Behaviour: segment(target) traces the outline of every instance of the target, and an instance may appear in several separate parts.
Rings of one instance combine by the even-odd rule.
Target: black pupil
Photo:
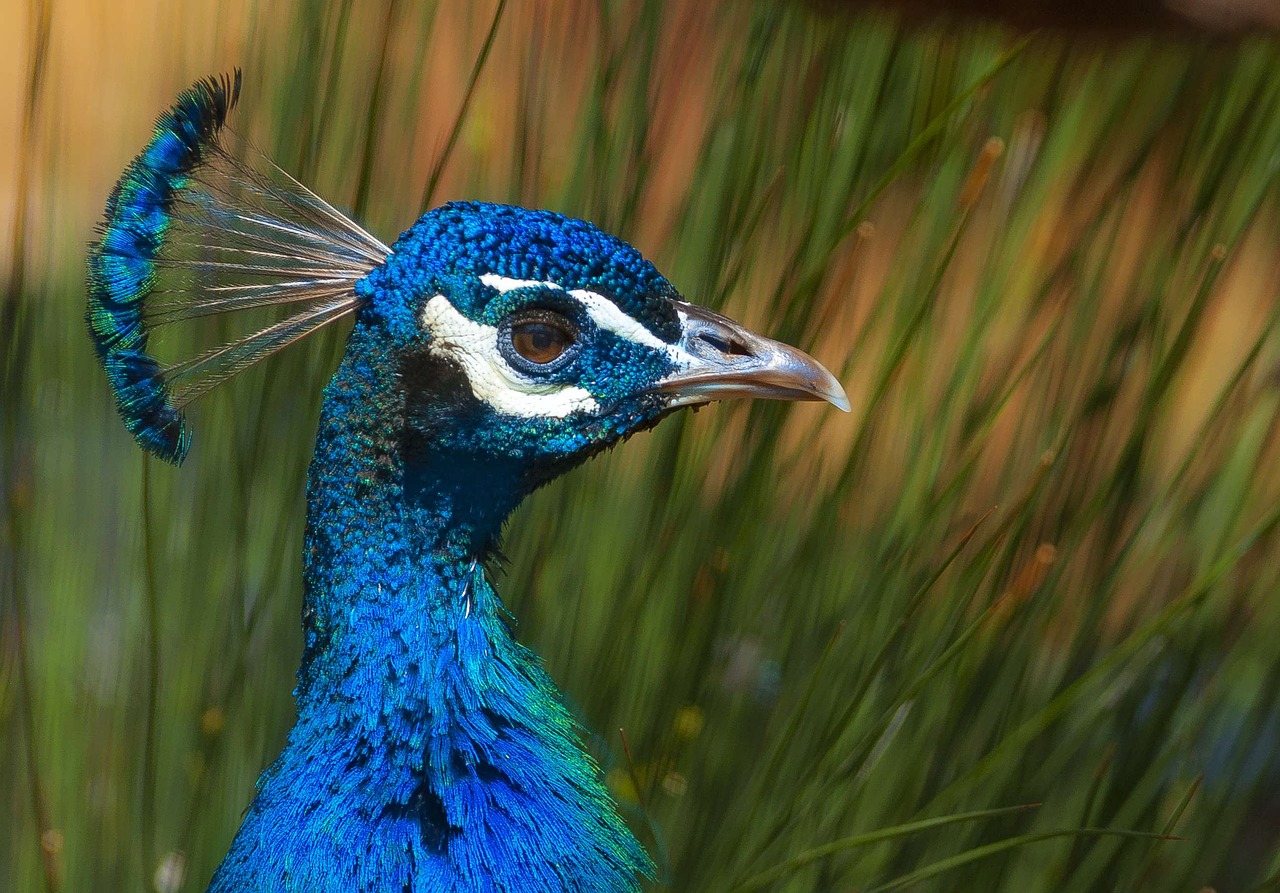
[[[529,327],[528,335],[532,346],[535,350],[540,352],[552,349],[558,340],[558,333],[546,325],[536,324]]]

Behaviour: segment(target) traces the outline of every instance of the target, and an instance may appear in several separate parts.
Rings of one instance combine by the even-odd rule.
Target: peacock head
[[[589,223],[554,213],[493,204],[453,203],[425,214],[393,247],[389,258],[356,286],[366,311],[398,354],[410,440],[441,454],[524,464],[536,476],[546,478],[655,423],[674,409],[731,397],[824,400],[847,410],[847,398],[833,375],[807,354],[756,334],[711,311],[685,302],[672,285],[636,249]]]
[[[426,213],[390,248],[253,150],[233,151],[224,143],[227,116],[238,100],[239,72],[196,83],[157,119],[154,138],[121,177],[88,258],[88,326],[124,422],[145,449],[176,464],[183,460],[193,439],[183,409],[211,388],[285,347],[353,313],[358,321],[346,354],[349,368],[375,361],[388,379],[377,391],[405,415],[398,437],[408,467],[418,453],[488,466],[483,474],[507,469],[534,486],[679,408],[731,397],[825,400],[847,411],[848,402],[837,380],[813,358],[687,302],[639,251],[585,222],[550,212],[484,203],[452,203]],[[151,352],[152,331],[186,320],[265,308],[289,311],[286,317],[190,359],[165,365]],[[350,420],[360,407],[344,405],[333,421]]]

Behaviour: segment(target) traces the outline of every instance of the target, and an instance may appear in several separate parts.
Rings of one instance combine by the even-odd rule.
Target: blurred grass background
[[[1272,42],[1133,37],[1104,43],[955,23],[908,27],[886,14],[835,15],[820,5],[740,2],[187,2],[19,1],[0,10],[0,246],[4,287],[0,309],[0,768],[0,889],[200,891],[228,845],[258,773],[284,741],[297,659],[302,490],[321,390],[341,349],[341,332],[285,353],[206,399],[194,414],[198,443],[182,471],[144,462],[116,419],[82,327],[82,251],[114,179],[146,140],[152,118],[195,78],[241,65],[247,81],[235,128],[388,241],[430,205],[461,196],[541,206],[589,218],[640,246],[687,296],[810,349],[840,373],[855,407],[849,417],[811,406],[724,405],[687,415],[537,494],[512,520],[502,592],[584,722],[613,789],[674,890],[1257,891],[1280,887],[1280,563],[1275,560],[1280,505],[1280,258],[1280,49]]]

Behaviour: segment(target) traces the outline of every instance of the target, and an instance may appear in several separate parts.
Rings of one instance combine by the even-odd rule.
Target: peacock
[[[495,891],[635,891],[656,873],[653,862],[625,823],[580,739],[580,729],[536,655],[517,642],[487,573],[507,517],[529,492],[681,408],[737,396],[824,401],[849,410],[838,381],[814,359],[685,300],[635,248],[586,222],[546,211],[475,202],[452,202],[425,213],[390,248],[233,135],[226,123],[242,89],[239,70],[193,84],[157,120],[152,137],[115,186],[87,260],[88,328],[121,417],[143,450],[181,464],[193,441],[184,409],[210,388],[286,346],[344,318],[353,321],[341,362],[326,388],[307,484],[304,550],[304,647],[296,687],[297,720],[279,757],[265,770],[229,851],[211,880],[211,891]],[[186,320],[255,310],[270,317],[248,333],[185,360],[161,364],[150,345],[157,330]]]

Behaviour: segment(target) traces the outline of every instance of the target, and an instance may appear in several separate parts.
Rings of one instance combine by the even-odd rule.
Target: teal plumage
[[[170,224],[174,195],[182,190],[213,144],[211,138],[222,126],[238,99],[241,82],[239,70],[231,79],[201,81],[182,93],[172,108],[158,117],[152,142],[127,168],[109,198],[100,240],[91,249],[88,256],[89,299],[86,319],[96,351],[105,368],[125,423],[146,449],[171,461],[180,461],[189,447],[191,437],[182,418],[177,414],[155,361],[146,354],[148,335],[141,308],[155,286],[157,259]]]
[[[299,715],[283,753],[267,771],[211,890],[600,891],[636,891],[655,868],[622,819],[553,684],[535,655],[517,643],[486,573],[507,516],[531,490],[682,407],[734,396],[823,399],[848,408],[838,384],[815,360],[691,304],[634,248],[587,223],[554,213],[478,203],[451,204],[427,213],[389,249],[297,184],[236,162],[220,143],[226,113],[236,101],[236,80],[208,81],[183,94],[109,201],[102,239],[90,253],[90,329],[126,424],[146,450],[180,462],[191,441],[180,403],[333,319],[355,315],[343,359],[327,389],[308,481],[304,577],[305,648],[295,692]],[[150,354],[149,328],[197,316],[266,305],[288,306],[290,316],[189,362],[164,367]],[[169,273],[162,258],[185,257],[196,272],[184,305],[153,306],[155,283]],[[215,260],[169,250],[191,232]]]

